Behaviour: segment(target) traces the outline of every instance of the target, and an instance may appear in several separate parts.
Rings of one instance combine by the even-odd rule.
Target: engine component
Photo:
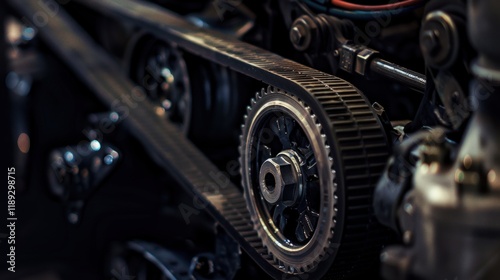
[[[421,50],[425,60],[429,76],[432,78],[435,86],[430,88],[433,91],[439,96],[435,105],[439,106],[433,111],[441,125],[449,127],[455,130],[461,129],[463,125],[470,115],[470,107],[468,103],[468,84],[472,78],[468,67],[473,51],[465,35],[466,25],[466,8],[463,1],[453,0],[445,1],[433,1],[429,2],[425,9],[426,15],[422,23],[422,27],[420,31],[420,42]]]
[[[160,245],[144,241],[130,241],[122,247],[115,248],[112,256],[110,262],[111,269],[109,270],[113,279],[135,279],[133,278],[144,279],[194,279],[189,272],[189,261],[179,257],[179,253],[168,250]]]
[[[238,88],[234,72],[232,72],[226,67],[208,61],[204,61],[198,57],[191,57],[187,60],[191,73],[193,100],[192,126],[188,135],[192,138],[196,140],[205,142],[210,141],[224,143],[234,136],[234,132],[238,126],[239,112],[244,108],[240,104],[246,95],[243,90],[240,95],[233,92]],[[218,133],[213,133],[213,131],[218,131]]]
[[[160,112],[164,111],[169,119],[178,125],[187,134],[191,123],[192,106],[192,98],[188,70],[182,52],[176,48],[166,43],[156,39],[150,39],[136,52],[140,55],[137,59],[137,64],[134,64],[136,73],[132,76],[145,90],[148,96],[159,106]]]
[[[308,49],[312,44],[317,44],[319,30],[315,22],[308,16],[303,16],[294,21],[290,33],[290,39],[294,47],[299,51],[304,51]],[[313,43],[312,41],[316,41]]]
[[[339,194],[334,183],[335,172],[332,168],[333,160],[329,152],[330,145],[326,141],[326,135],[321,134],[321,126],[316,120],[313,112],[297,99],[278,90],[270,89],[256,96],[255,103],[250,110],[242,137],[241,156],[242,173],[247,202],[257,231],[268,251],[285,271],[291,274],[310,270],[330,248],[338,245],[329,242],[333,237],[333,230],[341,232],[341,226],[334,224],[336,204],[334,193]],[[328,230],[316,231],[317,226]]]
[[[299,274],[318,269],[323,272],[333,262],[334,270],[346,270],[357,273],[354,269],[342,268],[342,259],[349,255],[348,251],[355,250],[362,240],[350,236],[349,232],[355,228],[362,227],[368,229],[362,236],[374,238],[377,225],[370,222],[370,204],[372,192],[371,177],[384,165],[387,148],[385,135],[376,116],[358,91],[337,78],[333,90],[338,89],[338,93],[318,95],[319,104],[306,103],[302,98],[271,87],[258,93],[249,108],[241,139],[240,154],[241,171],[246,200],[255,227],[265,247],[281,269],[290,274]],[[364,170],[367,166],[360,163],[367,160],[372,171]],[[353,134],[360,138],[363,142],[353,139]],[[365,251],[367,258],[371,253]]]
[[[377,270],[377,253],[386,239],[386,233],[372,217],[373,185],[381,174],[389,146],[384,127],[372,110],[377,109],[386,127],[390,124],[380,105],[371,107],[359,91],[344,80],[283,58],[215,31],[208,32],[179,17],[152,5],[131,1],[78,1],[138,26],[198,58],[206,59],[216,69],[235,71],[271,86],[258,94],[249,109],[242,136],[240,158],[245,195],[197,149],[167,121],[162,120],[149,102],[127,108],[123,126],[132,133],[162,169],[172,174],[175,180],[193,196],[193,205],[204,204],[202,209],[210,213],[259,266],[275,278],[293,276],[318,278],[322,276],[344,278],[365,276]],[[436,204],[436,198],[459,196],[468,204],[471,192],[482,199],[497,189],[496,182],[496,154],[492,149],[488,150],[493,158],[485,164],[476,164],[474,145],[463,145],[468,153],[461,156],[454,173],[450,172],[452,158],[445,144],[435,141],[422,156],[422,164],[417,166],[416,188],[406,194],[411,178],[393,181],[397,193],[388,199],[389,210],[384,212],[385,218],[403,232],[403,238],[407,244],[438,244],[445,239],[448,212],[432,216],[425,211]],[[120,68],[62,11],[49,19],[39,33],[50,48],[56,51],[108,107],[119,98],[130,97],[132,85],[124,76],[118,74]],[[490,225],[474,215],[477,208],[467,208],[467,212],[453,212],[475,216],[471,219],[450,219],[450,223],[457,223],[446,248],[452,248],[451,240],[468,240],[471,235],[489,238],[489,242],[478,241],[479,247],[483,252],[475,251],[471,254],[483,262],[482,255],[495,260],[495,255],[484,244],[494,244],[488,234],[498,232],[497,224]],[[343,60],[343,69],[349,72],[367,73],[367,64],[393,69],[392,74],[404,69],[374,58],[374,52],[367,52],[344,43],[337,53],[331,48],[331,55]],[[407,258],[406,251],[395,256],[390,250],[384,256],[385,268],[398,268],[404,275],[423,276],[413,268],[426,266],[431,258],[447,256],[448,251],[442,250],[426,259],[422,258],[426,251]],[[217,256],[202,253],[193,259],[189,273],[208,278],[215,276]],[[35,4],[10,2],[21,14],[29,15],[38,11]],[[408,163],[413,145],[394,160],[393,167]],[[428,276],[447,275],[444,264],[442,268],[430,267]],[[142,250],[144,256],[160,259],[157,248]],[[495,143],[497,134],[492,134],[490,138],[474,138],[472,142]],[[457,237],[463,228],[468,235],[468,222],[476,226],[467,238]],[[292,29],[291,39],[301,46],[301,33]],[[428,223],[436,230],[429,234],[420,226]],[[452,173],[457,189],[447,190]],[[411,173],[412,166],[395,176],[406,176]],[[413,81],[422,86],[422,77],[418,74]],[[234,247],[229,245],[230,257],[236,256]],[[65,157],[66,151],[59,151],[55,158]],[[463,260],[456,258],[454,265],[466,264]],[[404,255],[396,265],[392,261],[399,255]],[[319,15],[315,20],[334,20]],[[497,214],[496,204],[487,209]],[[226,266],[237,266],[237,262],[227,261]],[[491,223],[491,215],[481,213]],[[423,191],[434,190],[433,196]],[[187,71],[192,81],[193,71]],[[189,67],[186,56],[181,56]],[[479,118],[473,125],[479,126]]]
[[[467,15],[469,20],[468,29],[468,33],[471,43],[478,52],[478,59],[473,63],[471,68],[475,75],[483,79],[500,81],[500,65],[497,64],[500,60],[500,54],[498,48],[497,49],[500,29],[498,27],[500,24],[500,17],[497,15],[500,8],[500,2],[492,0],[479,0],[477,1],[468,1]]]
[[[207,61],[202,58],[186,53],[180,49],[145,32],[140,32],[130,40],[125,60],[127,65],[128,71],[134,81],[140,84],[154,103],[158,105],[157,113],[164,114],[173,122],[177,124],[183,132],[195,141],[212,142],[225,142],[233,136],[232,132],[236,126],[236,117],[240,108],[242,96],[232,94],[236,87],[235,75],[226,67]],[[216,135],[211,131],[219,131]]]
[[[342,232],[322,232],[321,236],[334,236],[327,243],[331,250],[313,258],[326,260],[308,268],[308,276],[319,277],[326,273],[335,258],[335,264],[329,272],[330,277],[372,273],[377,270],[378,251],[387,238],[386,233],[373,218],[371,199],[374,184],[381,173],[387,156],[388,148],[386,136],[381,124],[362,94],[349,84],[338,78],[304,66],[248,44],[225,37],[216,32],[207,33],[170,13],[158,10],[145,4],[128,1],[119,4],[113,1],[81,1],[97,9],[104,9],[114,15],[120,14],[121,18],[131,18],[167,40],[176,40],[180,46],[206,58],[215,59],[246,75],[280,87],[292,93],[311,108],[325,132],[326,140],[330,144],[336,171],[337,209],[335,222],[342,227]],[[179,183],[207,205],[206,210],[212,214],[250,256],[269,274],[280,278],[283,274],[283,269],[270,259],[261,257],[265,250],[252,228],[250,217],[240,190],[228,180],[219,180],[220,172],[195,148],[178,133],[169,122],[160,121],[149,102],[143,102],[140,106],[130,107],[124,124],[144,145],[159,165],[174,174]],[[130,83],[121,75],[109,75],[108,71],[119,73],[119,67],[105,54],[93,45],[90,38],[61,11],[57,17],[53,17],[40,34],[68,63],[95,92],[108,104],[121,97],[129,97],[132,93]],[[18,9],[28,14],[36,8],[32,5],[21,5],[11,2]],[[333,190],[326,187],[332,183],[326,182],[322,190],[326,196],[334,197]],[[68,38],[81,43],[67,49]],[[333,215],[335,211],[332,206],[319,213],[321,218],[325,211]],[[122,9],[124,3],[131,9]],[[59,27],[59,32],[49,32]],[[139,17],[136,11],[146,15]],[[97,76],[107,78],[96,80]],[[321,164],[329,164],[328,159]]]
[[[375,75],[397,81],[412,88],[424,92],[426,85],[426,79],[424,75],[396,64],[389,62],[378,57],[380,53],[357,42],[355,32],[356,28],[353,23],[347,20],[342,20],[335,17],[322,14],[312,17],[306,14],[299,17],[291,25],[289,37],[295,49],[302,52],[310,64],[327,69],[335,74],[338,69],[351,73],[355,72],[365,77],[373,78]],[[329,64],[328,69],[325,64]]]
[[[116,165],[120,156],[116,148],[92,138],[90,141],[82,141],[79,145],[56,149],[50,154],[48,175],[50,192],[64,202],[66,209],[66,217],[70,223],[75,224],[81,220],[81,214],[85,201],[113,169]]]
[[[427,64],[432,67],[448,68],[457,58],[459,47],[459,37],[457,28],[451,16],[442,11],[438,10],[428,14],[424,20],[420,35],[421,48]]]
[[[463,145],[460,149],[455,160],[450,160],[451,154],[444,141],[440,145],[424,146],[422,160],[418,163],[414,177],[414,189],[405,194],[398,208],[399,218],[403,239],[407,247],[389,247],[382,255],[383,266],[382,273],[386,279],[406,279],[410,278],[427,279],[441,278],[446,279],[496,279],[499,272],[500,240],[498,236],[500,226],[496,218],[500,213],[497,175],[499,171],[499,165],[496,159],[498,155],[493,143],[497,143],[500,136],[493,127],[495,121],[489,117],[479,113],[472,119]]]
[[[198,279],[202,280],[207,279],[219,280],[226,279],[234,279],[237,270],[240,264],[240,252],[238,244],[223,232],[218,230],[216,240],[215,253],[207,252],[197,253],[189,253],[183,252],[178,249],[169,249],[159,244],[143,240],[135,240],[117,244],[112,247],[108,257],[108,262],[110,275],[114,279]]]
[[[374,210],[380,223],[385,225],[400,233],[400,227],[398,219],[398,211],[404,196],[411,188],[412,184],[413,176],[416,166],[415,166],[419,158],[417,154],[419,146],[424,142],[429,140],[425,138],[430,138],[431,132],[422,131],[398,145],[388,162],[386,168],[377,185],[374,196]]]
[[[445,278],[484,279],[495,279],[500,272],[498,268],[498,256],[500,252],[499,226],[494,217],[499,213],[496,175],[499,167],[497,150],[491,143],[498,143],[499,136],[493,126],[498,120],[496,109],[499,103],[498,90],[490,81],[495,77],[491,73],[485,77],[486,70],[475,73],[481,78],[489,78],[473,81],[469,89],[471,100],[476,103],[477,110],[470,121],[460,148],[449,144],[444,133],[430,141],[426,141],[420,148],[421,154],[412,179],[414,186],[406,192],[400,189],[400,202],[394,201],[388,203],[392,208],[392,218],[399,224],[405,247],[389,247],[382,255],[383,268],[382,273],[386,279],[416,278],[423,279]],[[445,11],[453,11],[457,14],[449,16],[440,11],[432,11],[426,18],[431,21],[423,26],[423,32],[431,31],[435,28],[425,29],[439,23],[437,34],[444,36],[437,42],[429,42],[430,38],[424,38],[422,51],[437,54],[442,51],[441,58],[427,56],[437,89],[453,128],[457,129],[468,117],[469,109],[464,86],[468,79],[457,80],[460,75],[461,66],[469,63],[466,56],[462,60],[456,57],[452,49],[467,48],[455,42],[458,37],[456,29],[464,26],[457,15],[464,14],[464,6],[450,4],[435,3]],[[385,188],[386,194],[389,185],[381,180],[377,193]],[[473,16],[472,26],[476,27],[483,20]],[[378,218],[382,221],[387,218],[381,212],[377,212]],[[482,8],[492,4],[484,2]],[[490,50],[479,48],[486,53]]]

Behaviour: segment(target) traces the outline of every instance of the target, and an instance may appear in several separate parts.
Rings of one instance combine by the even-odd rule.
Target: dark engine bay
[[[500,176],[499,127],[500,37],[500,2],[491,0],[128,0],[9,0],[0,2],[0,64],[4,162],[8,181],[2,199],[5,226],[0,232],[2,262],[1,279],[468,279],[500,279]]]

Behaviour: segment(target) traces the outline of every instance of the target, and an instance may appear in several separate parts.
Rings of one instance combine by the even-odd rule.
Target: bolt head
[[[272,204],[278,202],[284,190],[289,193],[291,188],[295,188],[298,180],[291,162],[286,160],[284,157],[279,156],[277,157],[268,159],[262,164],[259,175],[259,184],[262,195],[267,202]]]
[[[434,54],[438,52],[440,48],[440,44],[438,36],[439,35],[437,30],[427,30],[422,34],[421,39],[421,43],[424,50],[431,54]]]
[[[290,34],[290,38],[292,42],[292,43],[296,44],[300,44],[303,42],[304,36],[301,31],[299,27],[298,26],[294,26],[291,30]]]
[[[314,22],[310,17],[306,16],[302,16],[295,20],[290,31],[289,37],[295,49],[299,51],[303,51],[307,50],[310,46],[314,36],[317,27]]]

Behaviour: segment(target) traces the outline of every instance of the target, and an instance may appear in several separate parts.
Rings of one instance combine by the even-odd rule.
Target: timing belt
[[[104,14],[130,22],[142,27],[161,38],[193,53],[256,79],[294,94],[306,102],[316,112],[324,112],[317,117],[323,118],[323,123],[331,123],[332,120],[319,101],[327,96],[336,99],[331,102],[332,108],[341,104],[347,105],[350,100],[364,98],[349,83],[330,75],[297,63],[215,31],[203,29],[194,25],[175,14],[152,4],[127,0],[76,0],[81,3]],[[173,176],[176,181],[203,204],[207,210],[261,268],[274,278],[282,278],[282,272],[267,253],[255,231],[241,190],[228,180],[221,180],[222,173],[171,123],[154,113],[154,105],[146,101],[142,101],[139,106],[129,106],[127,114],[122,114],[123,123],[142,144],[156,163]],[[134,84],[124,75],[122,70],[115,61],[86,34],[82,29],[61,7],[42,18],[39,12],[47,11],[47,6],[59,7],[54,0],[39,1],[35,0],[25,1],[9,0],[10,5],[37,27],[41,36],[46,42],[73,70],[102,101],[112,107],[116,102],[125,98],[134,99]],[[352,122],[353,128],[347,129],[346,148],[365,150],[365,159],[361,159],[361,166],[366,165],[363,178],[371,184],[376,180],[383,165],[383,161],[372,162],[366,151],[370,146],[364,144],[362,139],[352,139],[352,129],[357,130],[359,135],[364,128],[362,122],[358,123]],[[344,267],[331,275],[340,276],[354,267],[348,263],[357,259],[356,254],[364,254],[359,249],[347,250],[349,246],[356,246],[347,242],[345,251]],[[366,105],[360,114],[374,115]],[[385,135],[378,124],[377,139]],[[353,230],[350,235],[344,234],[346,242],[357,233]],[[378,139],[373,147],[383,146],[383,139]],[[368,123],[366,129],[373,130],[373,123]],[[353,175],[353,182],[359,181],[359,176]],[[371,207],[371,203],[367,203],[364,208]],[[346,110],[346,114],[357,114]]]

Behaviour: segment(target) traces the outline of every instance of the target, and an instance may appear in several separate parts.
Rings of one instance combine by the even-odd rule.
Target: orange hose
[[[405,7],[412,5],[417,4],[423,1],[424,0],[402,0],[404,1],[389,4],[379,5],[363,5],[351,3],[347,2],[343,0],[331,0],[331,3],[336,6],[347,9],[352,10],[362,10],[366,11],[375,10],[387,10],[400,8]]]

